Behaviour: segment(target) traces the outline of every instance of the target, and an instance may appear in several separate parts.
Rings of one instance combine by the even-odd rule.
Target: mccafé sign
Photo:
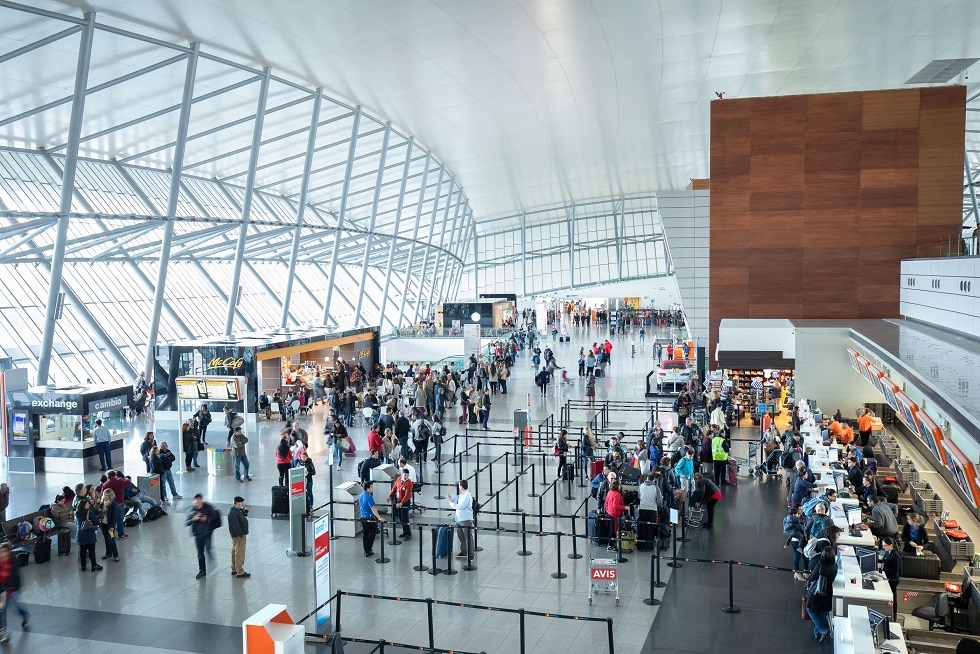
[[[371,356],[371,348],[365,348],[358,351],[356,357],[357,359],[367,358]]]
[[[237,370],[244,365],[244,358],[226,357],[228,358],[213,358],[208,363],[207,369],[211,370],[216,369],[226,369]]]

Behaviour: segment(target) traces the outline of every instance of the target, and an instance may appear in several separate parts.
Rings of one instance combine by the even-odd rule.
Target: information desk
[[[892,601],[893,595],[887,580],[874,581],[872,589],[864,589],[860,567],[852,545],[840,545],[841,554],[838,572],[833,585],[834,616],[847,616],[850,606],[862,605],[873,609],[890,616],[893,609],[888,605]]]
[[[846,506],[859,506],[858,500],[853,498],[840,498],[831,505],[831,519],[835,525],[845,530],[838,538],[838,544],[845,545],[860,546],[874,549],[876,545],[875,539],[870,530],[866,529],[861,531],[861,536],[850,536],[845,509]]]
[[[834,645],[834,654],[874,654],[878,652],[886,652],[890,654],[908,654],[908,649],[901,626],[895,622],[889,622],[889,638],[884,644],[886,648],[875,647],[868,612],[868,606],[853,606],[850,614],[846,617],[835,617],[833,621]]]

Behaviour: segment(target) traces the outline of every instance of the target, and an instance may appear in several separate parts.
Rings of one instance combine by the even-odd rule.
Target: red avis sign
[[[304,495],[305,493],[305,481],[297,481],[291,483],[290,494],[291,496]]]
[[[590,576],[591,580],[608,581],[613,581],[617,580],[617,570],[614,568],[590,568]]]

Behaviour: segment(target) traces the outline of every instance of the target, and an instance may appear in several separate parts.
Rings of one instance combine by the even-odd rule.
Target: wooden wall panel
[[[960,231],[966,88],[958,86],[864,92],[714,101],[711,110],[711,185],[710,338],[714,347],[719,321],[725,318],[878,318],[899,316],[899,262],[904,258],[938,255],[939,240]]]

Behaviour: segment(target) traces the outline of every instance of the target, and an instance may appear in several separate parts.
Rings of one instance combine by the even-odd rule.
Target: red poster
[[[290,489],[291,496],[305,495],[305,482],[301,480],[292,482]]]

